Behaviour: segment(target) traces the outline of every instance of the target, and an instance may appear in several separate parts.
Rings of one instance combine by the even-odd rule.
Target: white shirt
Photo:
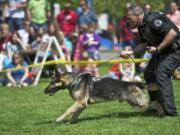
[[[24,29],[20,29],[19,31],[18,29],[18,34],[19,34],[24,44],[25,43],[27,46],[29,38],[29,33]]]
[[[8,16],[12,18],[24,18],[25,17],[25,13],[23,9],[17,9],[16,7],[17,5],[27,1],[28,0],[8,0]]]
[[[103,14],[99,15],[98,20],[98,25],[99,29],[104,30],[106,31],[108,28],[108,15],[105,13],[101,13]]]

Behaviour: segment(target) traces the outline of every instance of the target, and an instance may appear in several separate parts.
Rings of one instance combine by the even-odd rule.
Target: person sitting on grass
[[[27,77],[29,77],[29,69],[24,66],[28,66],[27,65],[26,61],[25,63],[21,54],[17,52],[16,52],[13,54],[12,61],[11,63],[7,65],[6,69],[14,68],[18,68],[25,67],[25,68],[17,70],[8,70],[6,73],[7,78],[7,82],[6,86],[9,87],[13,86],[16,87],[20,87],[24,86],[25,88],[30,82],[31,84],[31,80]]]

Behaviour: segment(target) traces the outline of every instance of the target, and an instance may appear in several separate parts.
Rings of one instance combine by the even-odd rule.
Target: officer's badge
[[[160,20],[156,20],[155,19],[154,24],[156,27],[160,27],[162,25],[162,21]]]
[[[163,12],[159,12],[159,14],[163,15],[164,13]]]

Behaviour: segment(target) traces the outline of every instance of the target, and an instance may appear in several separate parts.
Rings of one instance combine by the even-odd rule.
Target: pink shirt
[[[167,17],[170,18],[171,21],[175,23],[174,24],[179,28],[180,31],[180,11],[178,10],[176,10],[174,14],[169,14],[168,12]]]

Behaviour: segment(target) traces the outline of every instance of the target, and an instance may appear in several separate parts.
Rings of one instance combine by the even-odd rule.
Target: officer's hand
[[[153,46],[147,48],[149,53],[153,54],[156,53],[157,53],[157,48],[155,47],[151,47]]]
[[[133,51],[121,51],[120,53],[120,57],[125,58],[129,58],[129,56],[133,54]]]

